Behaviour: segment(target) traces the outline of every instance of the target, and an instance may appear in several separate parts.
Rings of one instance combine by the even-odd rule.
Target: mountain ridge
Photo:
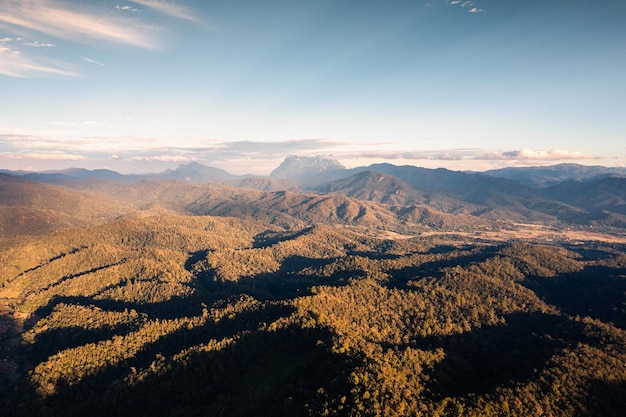
[[[0,174],[0,406],[7,417],[42,415],[93,416],[245,415],[272,416],[380,415],[402,417],[415,411],[421,416],[548,415],[567,417],[582,415],[621,416],[626,405],[626,284],[626,216],[620,213],[626,194],[626,178],[563,182],[546,189],[530,188],[511,180],[483,175],[385,164],[368,169],[322,171],[309,185],[266,177],[226,178],[197,183],[192,179],[223,174],[200,166],[182,166],[176,179],[145,178],[131,183],[88,177],[49,183]]]
[[[156,173],[138,174],[123,174],[110,169],[98,169],[72,168],[48,171],[14,171],[0,168],[0,174],[22,177],[42,182],[56,183],[73,180],[82,180],[91,178],[130,183],[148,179],[174,179],[191,182],[207,182],[224,180],[235,181],[252,178],[302,181],[308,187],[315,187],[327,182],[343,179],[361,171],[376,171],[392,175],[392,171],[397,173],[403,170],[412,170],[425,174],[425,178],[458,176],[465,174],[478,174],[501,179],[506,179],[533,188],[542,189],[569,180],[586,181],[604,177],[626,177],[626,167],[589,166],[569,163],[544,166],[512,167],[488,170],[480,172],[472,171],[456,171],[445,168],[426,168],[410,165],[399,166],[388,163],[376,163],[366,166],[360,166],[353,168],[345,168],[335,157],[322,155],[311,157],[293,155],[288,157],[268,175],[234,175],[223,169],[210,166],[197,162],[181,164],[176,168]],[[426,186],[428,182],[422,181],[421,186]]]
[[[75,190],[108,195],[133,208],[163,206],[169,209],[224,216],[230,211],[238,217],[257,215],[287,224],[331,222],[407,231],[414,225],[450,229],[451,225],[463,228],[491,222],[544,223],[552,226],[563,225],[626,227],[626,197],[623,190],[626,179],[618,176],[605,177],[606,172],[594,166],[585,173],[598,172],[598,176],[582,181],[566,180],[549,187],[535,188],[511,179],[480,173],[471,173],[444,169],[429,169],[408,165],[398,166],[386,163],[348,169],[337,163],[334,158],[325,156],[306,158],[290,156],[274,176],[264,177],[233,175],[224,170],[196,163],[182,164],[176,169],[161,173],[127,177],[109,170],[93,170],[75,169],[35,174],[23,174],[3,178],[34,178],[45,183]],[[557,165],[552,169],[559,172],[580,172],[579,165]],[[42,224],[54,224],[50,211],[40,214]],[[297,178],[279,179],[285,172],[290,172]],[[67,224],[67,219],[59,219],[59,224]],[[462,216],[453,221],[451,215]]]

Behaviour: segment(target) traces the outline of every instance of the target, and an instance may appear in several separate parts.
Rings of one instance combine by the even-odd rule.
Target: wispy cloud
[[[322,150],[330,149],[347,144],[343,142],[332,141],[321,139],[301,139],[299,140],[294,140],[270,142],[264,141],[244,141],[222,142],[216,143],[214,147],[206,148],[206,150],[213,150],[223,152],[245,153],[249,155],[254,154],[282,155],[303,152],[314,152]]]
[[[189,9],[175,2],[163,0],[132,0],[133,3],[137,4],[154,9],[161,13],[174,17],[195,22],[197,22],[197,19]]]
[[[27,46],[38,47],[36,48],[43,47],[48,47],[46,48],[52,47],[56,47],[56,45],[52,43],[46,43],[35,41],[31,42],[28,42],[22,43]]]
[[[56,161],[60,160],[75,161],[83,161],[87,159],[84,155],[69,154],[60,152],[56,152],[54,153],[0,153],[0,158],[10,159],[15,160],[37,160]]]
[[[577,160],[582,160],[597,159],[593,156],[577,151],[557,149],[538,150],[528,149],[523,149],[507,151],[497,151],[475,148],[468,148],[466,149],[432,150],[406,151],[396,151],[366,150],[358,151],[336,152],[337,156],[354,159],[359,158],[393,160],[397,160],[401,159],[405,160],[452,161],[515,161],[519,162]]]
[[[104,66],[105,65],[101,62],[97,60],[90,58],[82,56],[80,56],[81,59],[86,62],[96,65],[100,66]]]
[[[157,43],[154,35],[155,29],[132,20],[122,21],[118,18],[100,13],[91,12],[74,8],[69,4],[44,0],[17,1],[13,0],[0,1],[3,11],[0,15],[0,26],[6,30],[10,30],[18,28],[32,30],[51,36],[76,42],[83,43],[90,39],[94,39],[146,48],[157,48]]]
[[[11,77],[24,78],[32,76],[45,74],[67,76],[72,77],[79,75],[75,72],[45,64],[24,56],[21,52],[11,48],[0,45],[0,74]]]
[[[477,148],[416,150],[400,150],[392,143],[375,143],[365,144],[355,149],[355,144],[316,138],[279,141],[230,141],[186,140],[187,146],[170,146],[171,139],[147,137],[81,137],[72,139],[11,133],[0,135],[0,140],[17,151],[46,153],[55,150],[67,153],[90,153],[107,152],[124,158],[138,160],[178,161],[191,160],[223,160],[247,158],[254,159],[267,159],[283,157],[291,154],[302,155],[326,154],[331,153],[339,157],[355,159],[360,158],[390,160],[473,161],[549,161],[595,159],[593,156],[575,150],[553,149],[533,149],[525,148],[514,150],[492,150]],[[72,125],[90,123],[91,122],[70,122]]]
[[[169,155],[157,155],[153,156],[142,156],[132,157],[128,159],[132,161],[153,162],[173,162],[182,163],[196,161],[198,158],[191,156]],[[114,156],[118,157],[113,159],[119,159],[119,156],[115,155]]]
[[[115,7],[116,9],[124,11],[137,12],[139,12],[139,9],[133,7],[128,5],[122,6],[118,4],[116,4]]]
[[[477,7],[475,2],[470,0],[447,0],[447,3],[452,6],[457,6],[463,8],[468,8],[467,13],[481,13],[485,11],[486,10],[478,7]]]
[[[4,143],[4,147],[19,153],[48,153],[56,151],[73,154],[82,154],[86,155],[103,152],[110,153],[125,150],[129,152],[135,152],[142,149],[151,149],[158,148],[161,144],[153,138],[131,137],[126,136],[114,137],[102,137],[98,136],[82,137],[76,137],[72,138],[64,136],[58,137],[51,134],[40,134],[24,132],[25,133],[8,133],[4,134],[0,133],[0,143]],[[54,122],[53,126],[74,126],[69,122]],[[89,122],[77,122],[77,125],[83,125]],[[129,149],[128,143],[135,145]]]
[[[506,166],[542,165],[574,160],[596,160],[601,158],[575,150],[557,149],[536,149],[524,148],[513,150],[495,150],[480,148],[436,149],[402,149],[399,143],[364,143],[358,144],[314,138],[279,141],[235,141],[188,139],[178,138],[179,146],[171,146],[173,138],[137,137],[132,136],[55,137],[53,133],[38,135],[0,127],[0,157],[23,161],[30,159],[37,165],[43,166],[46,154],[51,161],[66,160],[84,161],[93,165],[113,160],[119,167],[138,168],[149,172],[156,167],[165,168],[177,164],[195,161],[239,172],[269,172],[288,155],[312,156],[322,154],[331,154],[348,166],[355,166],[384,161],[396,161],[401,164],[407,163],[422,166],[480,170]],[[84,124],[89,122],[81,121],[69,123]]]
[[[9,37],[5,37],[1,39],[0,40],[3,43],[16,42],[22,45],[34,47],[38,48],[41,47],[48,47],[46,48],[55,47],[58,45],[49,42],[29,41],[22,37],[13,38]]]
[[[534,150],[533,149],[523,148],[524,149],[500,152],[489,152],[476,156],[475,159],[490,160],[508,160],[531,161],[547,161],[570,160],[593,159],[595,157],[577,151],[558,149]]]
[[[149,137],[109,137],[105,136],[68,138],[64,137],[55,137],[49,134],[5,133],[0,133],[0,143],[4,143],[6,148],[25,153],[48,153],[54,151],[60,151],[66,153],[82,153],[86,154],[101,153],[115,154],[123,158],[141,157],[136,160],[158,160],[165,161],[169,155],[177,158],[193,160],[200,158],[215,160],[226,160],[234,158],[272,158],[283,157],[290,154],[312,154],[331,151],[345,145],[345,143],[316,139],[293,140],[276,142],[250,141],[213,141],[203,140],[187,141],[192,145],[175,147],[168,145],[173,141],[169,138],[161,139]],[[83,121],[57,122],[50,123],[54,126],[65,127],[71,127],[83,125],[88,122]]]
[[[1,50],[0,75],[15,77],[31,77],[44,74],[77,75],[60,67],[71,67],[58,62],[52,63],[34,55],[23,47],[40,48],[54,48],[65,43],[55,41],[61,40],[93,46],[97,46],[103,42],[147,49],[160,49],[164,34],[162,26],[152,25],[145,22],[146,16],[139,13],[120,13],[95,2],[71,2],[67,0],[0,0],[0,30],[8,35],[0,39],[0,45],[13,46],[13,48]],[[148,7],[168,16],[196,22],[197,20],[189,9],[172,1],[152,0],[138,0],[133,2]],[[141,12],[138,8],[130,5],[116,4],[115,9],[125,12]],[[100,61],[81,58],[86,61],[98,65],[102,65]],[[54,38],[53,43],[45,38]]]

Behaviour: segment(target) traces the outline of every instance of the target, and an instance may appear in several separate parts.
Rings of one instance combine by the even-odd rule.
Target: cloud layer
[[[533,150],[534,149],[523,148],[523,149],[501,152],[491,152],[478,156],[477,159],[492,160],[507,160],[530,161],[551,161],[570,160],[593,159],[593,156],[584,154],[582,152],[569,150],[559,149]]]
[[[107,13],[74,9],[68,4],[61,3],[44,0],[28,0],[24,1],[4,0],[0,3],[4,11],[0,16],[0,27],[6,30],[29,30],[57,38],[79,43],[84,43],[90,40],[99,40],[147,48],[156,48],[156,43],[151,33],[155,29],[149,26],[140,24],[136,21],[125,20]]]
[[[289,155],[311,156],[321,154],[331,154],[343,161],[354,161],[351,165],[368,162],[397,161],[419,165],[454,167],[458,169],[479,169],[487,163],[491,166],[508,165],[541,165],[576,160],[594,160],[599,158],[575,150],[555,149],[541,149],[493,150],[474,148],[439,150],[399,150],[394,143],[363,144],[357,149],[354,144],[320,139],[309,139],[278,141],[231,141],[197,140],[186,146],[173,147],[166,144],[173,141],[146,137],[86,137],[74,139],[54,139],[32,135],[16,134],[0,135],[0,157],[13,160],[63,160],[88,162],[101,165],[103,161],[114,161],[119,164],[140,163],[146,167],[152,164],[174,164],[195,161],[218,166],[229,166],[235,164],[260,173],[275,167],[276,162]]]
[[[0,44],[0,75],[12,77],[23,78],[35,74],[48,74],[64,76],[78,76],[76,72],[45,64],[32,59],[23,55],[21,51],[12,48],[4,45]]]
[[[162,23],[156,24],[146,23],[147,16],[139,7],[150,9],[168,17],[198,22],[191,10],[172,1],[156,0],[139,0],[133,1],[138,7],[117,4],[107,6],[93,2],[75,2],[44,0],[0,0],[0,30],[11,35],[0,38],[0,75],[23,78],[45,75],[76,76],[76,71],[67,69],[71,64],[59,64],[59,61],[47,60],[24,48],[38,49],[43,48],[57,48],[67,55],[70,49],[62,48],[62,44],[79,44],[97,48],[104,44],[113,44],[153,50],[160,48],[164,34]],[[77,63],[81,59],[93,64],[101,65],[97,59],[76,56]]]
[[[174,17],[180,18],[186,20],[197,22],[197,19],[190,10],[185,7],[181,5],[171,1],[159,0],[132,0],[133,3],[148,7],[156,10],[161,13]]]

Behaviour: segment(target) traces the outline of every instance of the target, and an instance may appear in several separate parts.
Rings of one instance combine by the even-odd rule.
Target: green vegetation
[[[0,297],[6,310],[17,314],[13,320],[3,317],[2,352],[5,357],[0,399],[4,416],[108,416],[281,415],[306,416],[621,416],[626,404],[626,248],[617,244],[554,246],[520,242],[504,243],[467,242],[460,239],[418,238],[392,241],[372,238],[330,226],[312,226],[286,229],[274,223],[222,217],[188,216],[157,211],[140,213],[83,229],[71,229],[23,240],[0,252]]]
[[[0,176],[0,384],[2,416],[276,416],[621,416],[626,408],[626,246],[618,243],[570,242],[562,236],[549,243],[544,233],[542,242],[473,240],[460,236],[507,227],[508,236],[515,236],[513,221],[541,220],[548,224],[572,215],[590,216],[589,212],[536,198],[529,190],[518,199],[503,186],[475,193],[471,180],[458,184],[450,196],[411,188],[420,182],[436,187],[436,173],[407,171],[404,180],[370,172],[330,184],[332,194],[320,195],[286,191],[260,192],[278,185],[255,181],[253,191],[213,184],[189,184],[173,181],[145,181],[130,185],[93,181],[72,183],[79,191]],[[418,235],[409,239],[373,238],[390,231]],[[623,206],[615,199],[611,206],[618,215]],[[427,236],[432,230],[459,234]]]

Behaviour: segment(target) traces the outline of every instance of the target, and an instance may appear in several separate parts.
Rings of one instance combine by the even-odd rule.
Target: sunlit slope
[[[105,198],[99,194],[73,191],[63,187],[41,183],[5,175],[0,175],[0,240],[18,237],[22,235],[43,235],[55,230],[71,227],[81,227],[105,222],[127,213],[133,210],[127,203],[112,197]]]
[[[298,228],[318,224],[357,226],[377,229],[413,232],[425,229],[434,229],[447,230],[458,228],[463,229],[488,226],[488,222],[477,217],[461,213],[444,213],[436,208],[421,204],[388,205],[377,201],[367,201],[335,193],[319,194],[300,191],[266,191],[239,188],[212,183],[208,184],[190,184],[177,181],[144,181],[131,185],[115,184],[97,181],[72,184],[93,192],[99,192],[127,202],[137,208],[145,209],[164,208],[186,214],[222,216],[227,216],[264,221],[288,228]]]
[[[104,299],[124,299],[125,293],[137,303],[163,301],[175,296],[189,295],[188,281],[192,278],[184,263],[193,252],[224,247],[244,247],[252,245],[254,235],[269,229],[263,223],[227,218],[183,217],[172,215],[143,216],[134,216],[102,225],[83,229],[63,231],[15,246],[1,253],[0,298],[7,298],[16,311],[30,313],[46,305],[56,297],[94,297]],[[129,288],[142,289],[128,292]]]
[[[146,213],[81,230],[60,231],[2,252],[1,298],[18,313],[33,313],[21,337],[21,347],[9,358],[25,373],[2,402],[9,415],[99,415],[126,414],[130,409],[134,415],[378,415],[393,416],[498,415],[619,416],[623,410],[626,372],[625,248],[613,245],[559,247],[516,243],[495,246],[458,240],[413,239],[392,241],[374,239],[325,225],[286,230],[274,224],[235,218]]]

